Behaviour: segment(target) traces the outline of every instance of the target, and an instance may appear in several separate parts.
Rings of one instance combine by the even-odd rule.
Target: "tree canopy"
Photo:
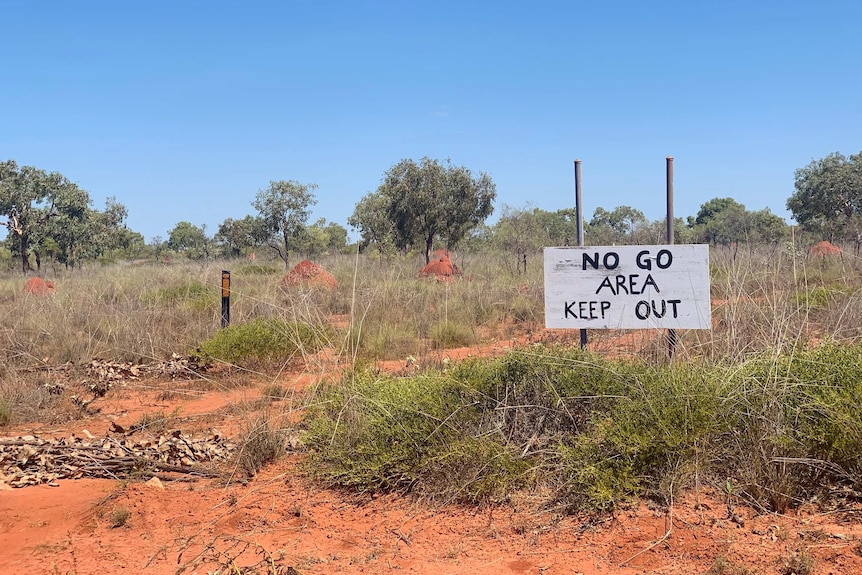
[[[293,243],[301,239],[306,230],[306,226],[310,215],[310,206],[317,204],[314,192],[317,188],[316,184],[303,184],[296,181],[271,181],[269,187],[259,191],[252,205],[257,209],[266,235],[266,244],[274,250],[289,269],[289,252],[293,247]]]
[[[628,243],[635,243],[636,233],[650,222],[640,210],[624,205],[609,211],[601,207],[596,208],[585,233],[590,239],[590,243],[594,245],[614,245]]]
[[[220,247],[222,255],[229,257],[237,257],[251,251],[255,248],[264,244],[269,235],[264,222],[261,218],[247,215],[242,219],[227,218],[219,226],[214,238],[215,243]]]
[[[58,172],[49,172],[30,166],[18,167],[15,161],[0,162],[0,219],[0,224],[7,228],[12,250],[21,260],[21,269],[25,273],[31,269],[30,254],[35,254],[38,268],[43,255],[52,256],[55,260],[68,266],[74,265],[84,259],[93,259],[120,246],[130,246],[135,240],[134,233],[123,227],[128,210],[114,198],[108,198],[105,213],[92,209],[89,194]]]
[[[447,249],[452,249],[474,228],[483,222],[493,212],[493,202],[496,196],[496,187],[489,175],[482,173],[475,177],[467,167],[453,165],[449,159],[444,163],[426,157],[417,162],[411,159],[404,159],[390,168],[384,175],[383,182],[376,192],[366,195],[358,204],[350,221],[363,235],[363,240],[384,243],[390,239],[398,249],[405,250],[420,246],[424,251],[426,262],[430,261],[430,254],[436,241],[442,242]]]
[[[743,243],[752,244],[775,244],[785,237],[788,227],[782,218],[774,214],[767,208],[757,211],[748,211],[744,205],[729,197],[714,198],[702,204],[696,216],[689,219],[689,225],[697,241],[719,245],[727,245]]]
[[[818,234],[824,239],[834,242],[839,239],[852,239],[857,247],[862,243],[862,152],[848,157],[836,152],[818,160],[814,160],[803,168],[796,170],[794,181],[795,191],[787,201],[787,207],[792,213],[794,218],[805,230]]]
[[[167,244],[170,249],[185,255],[190,259],[204,259],[208,257],[210,253],[210,241],[206,235],[205,226],[198,227],[187,221],[181,221],[169,232],[169,236]]]

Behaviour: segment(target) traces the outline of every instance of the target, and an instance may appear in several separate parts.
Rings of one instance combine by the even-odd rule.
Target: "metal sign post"
[[[575,159],[575,196],[576,218],[577,240],[577,246],[584,247],[583,213],[582,211],[581,188],[581,160]],[[587,330],[583,327],[580,331],[580,343],[581,349],[586,349],[588,342]]]
[[[666,159],[666,180],[667,198],[666,231],[667,235],[666,240],[669,245],[674,245],[674,221],[673,198],[673,157],[669,156]],[[671,359],[675,350],[677,339],[676,329],[669,329],[667,333],[668,349],[668,354]]]

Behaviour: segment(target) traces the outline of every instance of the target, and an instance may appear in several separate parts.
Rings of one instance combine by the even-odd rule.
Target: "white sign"
[[[711,329],[711,313],[708,246],[703,244],[678,244],[680,245],[544,248],[545,314],[546,328],[627,329],[634,328]]]

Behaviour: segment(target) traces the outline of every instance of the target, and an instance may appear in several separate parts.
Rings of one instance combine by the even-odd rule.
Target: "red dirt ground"
[[[862,507],[825,513],[806,507],[787,515],[760,514],[737,505],[735,520],[728,519],[726,502],[709,488],[686,492],[667,509],[641,503],[600,521],[535,512],[529,500],[517,498],[505,506],[480,509],[455,506],[430,506],[414,499],[392,495],[377,497],[324,488],[308,481],[301,472],[302,454],[294,453],[267,467],[250,481],[210,480],[164,482],[163,488],[136,481],[104,480],[59,480],[59,487],[40,486],[0,491],[0,573],[99,574],[124,572],[160,575],[177,573],[378,574],[481,575],[504,574],[568,575],[641,574],[687,575],[710,572],[714,575],[790,574],[786,562],[797,556],[814,558],[813,575],[862,574]],[[261,381],[259,386],[179,394],[163,393],[177,384],[146,381],[120,385],[92,403],[94,415],[63,425],[20,425],[2,435],[66,436],[74,434],[106,435],[112,421],[128,427],[145,413],[175,413],[183,430],[217,430],[230,434],[237,432],[240,410],[260,398],[260,389],[272,381]],[[504,352],[508,347],[541,337],[536,334],[494,346],[444,351],[435,361]],[[318,374],[300,373],[281,374],[276,382],[298,394],[333,366],[324,360]],[[111,513],[123,507],[131,512],[124,526],[111,528]],[[380,365],[381,369],[405,369],[403,361]],[[291,394],[275,406],[290,411]]]

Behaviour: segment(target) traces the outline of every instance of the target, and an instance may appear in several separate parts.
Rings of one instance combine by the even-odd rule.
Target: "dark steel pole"
[[[581,161],[577,158],[574,163],[575,169],[575,198],[576,218],[577,240],[577,246],[584,247],[583,213],[581,195]],[[580,328],[580,345],[582,349],[586,349],[588,342],[587,330],[584,328]]]
[[[667,244],[671,245],[674,244],[674,215],[673,204],[674,200],[673,181],[673,157],[669,156],[666,159],[667,205],[666,227],[667,239]],[[668,353],[670,358],[673,357],[677,339],[676,329],[669,329],[667,334],[668,342]]]

